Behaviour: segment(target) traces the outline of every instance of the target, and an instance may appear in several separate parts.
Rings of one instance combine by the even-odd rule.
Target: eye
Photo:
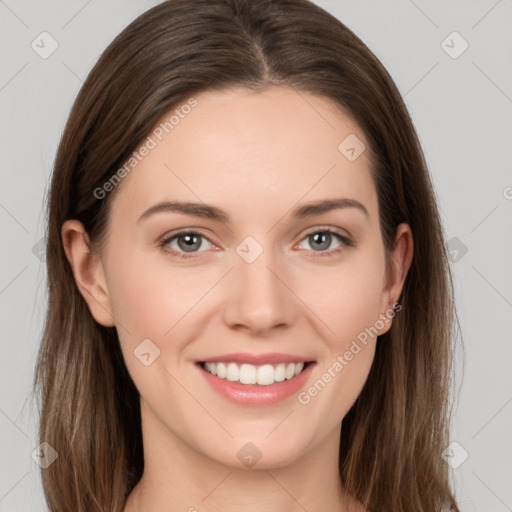
[[[303,240],[306,240],[314,252],[318,254],[311,254],[314,257],[332,256],[339,253],[348,247],[353,247],[354,243],[348,238],[336,230],[331,228],[321,229],[317,229],[308,233]],[[335,239],[338,241],[338,245],[334,249],[328,250]]]
[[[308,232],[301,242],[305,240],[312,248],[309,252],[313,252],[310,257],[322,257],[333,256],[343,251],[345,249],[356,245],[347,237],[333,228],[328,228],[322,229],[316,228],[316,230]],[[174,257],[183,258],[193,258],[198,253],[200,248],[204,248],[205,239],[210,246],[215,247],[209,239],[204,235],[198,232],[189,230],[178,232],[164,238],[159,244],[162,250]],[[328,250],[336,239],[339,244],[333,249]]]
[[[194,257],[194,253],[201,252],[197,250],[204,246],[203,240],[207,240],[209,244],[213,245],[205,236],[200,233],[192,231],[182,231],[165,238],[159,244],[164,251],[181,258],[185,258]],[[173,245],[175,241],[177,245]]]

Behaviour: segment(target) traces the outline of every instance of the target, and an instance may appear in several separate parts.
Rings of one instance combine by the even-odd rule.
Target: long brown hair
[[[458,511],[450,486],[448,468],[440,455],[447,445],[454,328],[457,317],[453,297],[453,286],[435,194],[416,132],[399,92],[382,64],[355,34],[334,17],[307,0],[168,0],[148,10],[125,28],[106,49],[84,83],[73,106],[57,152],[47,206],[47,237],[48,311],[35,371],[33,393],[39,397],[39,438],[58,451],[58,459],[41,473],[47,505],[54,512],[122,512],[128,495],[142,475],[144,465],[138,391],[125,367],[116,330],[96,324],[75,282],[61,239],[61,227],[68,218],[82,221],[92,243],[98,243],[106,236],[109,208],[118,187],[101,200],[94,194],[124,163],[155,126],[162,115],[200,91],[239,86],[260,90],[270,85],[282,85],[331,99],[355,119],[368,138],[372,157],[371,172],[378,195],[380,223],[387,256],[391,253],[396,227],[404,221],[410,225],[414,239],[414,257],[400,297],[401,311],[394,319],[391,329],[379,339],[372,369],[360,396],[343,420],[339,464],[340,478],[345,488],[373,512],[438,512],[445,506]]]

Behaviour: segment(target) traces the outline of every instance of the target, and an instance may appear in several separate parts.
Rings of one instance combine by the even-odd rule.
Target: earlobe
[[[392,321],[387,312],[393,310],[393,306],[397,303],[403,288],[404,283],[411,265],[414,251],[412,232],[408,224],[402,223],[397,228],[391,259],[390,273],[387,277],[387,282],[382,295],[381,308],[382,306],[381,317],[386,317],[385,327],[379,331],[379,335],[383,334],[391,328]]]
[[[93,251],[89,243],[88,235],[81,222],[74,220],[68,220],[63,224],[61,232],[63,246],[74,275],[75,281],[80,292],[86,301],[93,317],[100,324],[107,327],[111,327],[115,325],[112,308],[102,262],[98,254]]]

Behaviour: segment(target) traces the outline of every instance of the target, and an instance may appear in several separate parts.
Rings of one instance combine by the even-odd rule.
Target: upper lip
[[[291,354],[279,353],[266,353],[262,354],[240,353],[231,353],[218,356],[210,357],[197,362],[208,362],[212,363],[221,362],[232,362],[240,364],[248,364],[257,365],[270,364],[289,363],[291,362],[296,363],[313,361],[314,359]]]

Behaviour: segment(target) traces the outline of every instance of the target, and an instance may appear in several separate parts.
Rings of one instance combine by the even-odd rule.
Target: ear
[[[107,327],[115,326],[112,307],[105,278],[102,262],[99,255],[91,248],[88,236],[81,222],[74,220],[68,220],[62,225],[61,233],[64,249],[68,260],[71,266],[75,280],[80,292],[86,301],[93,317],[100,324]]]
[[[382,335],[390,329],[393,316],[389,313],[397,302],[400,295],[413,258],[413,239],[412,232],[408,224],[402,222],[397,228],[394,242],[392,252],[390,268],[387,276],[385,286],[382,292],[380,318],[386,326],[379,330],[378,335]]]

